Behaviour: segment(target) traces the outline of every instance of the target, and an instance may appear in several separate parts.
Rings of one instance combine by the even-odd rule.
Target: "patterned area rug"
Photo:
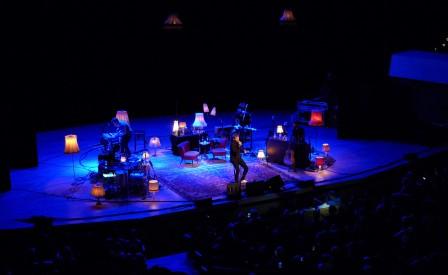
[[[225,195],[227,184],[234,181],[233,166],[229,161],[219,160],[202,160],[199,165],[195,163],[193,167],[190,163],[175,166],[169,169],[159,169],[157,173],[160,182],[186,199],[194,200],[212,197],[213,198],[219,197]],[[247,176],[247,181],[253,181],[266,180],[279,174],[277,171],[265,165],[260,164],[257,160],[244,159],[249,167],[249,172]],[[291,180],[289,179],[282,175],[282,180]]]

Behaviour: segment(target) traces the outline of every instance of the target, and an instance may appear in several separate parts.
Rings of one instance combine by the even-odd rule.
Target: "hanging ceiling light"
[[[170,14],[164,22],[164,29],[173,30],[177,29],[181,29],[183,28],[183,24],[177,14]]]
[[[284,9],[282,15],[279,20],[281,25],[295,25],[296,23],[296,19],[292,10],[290,9]]]

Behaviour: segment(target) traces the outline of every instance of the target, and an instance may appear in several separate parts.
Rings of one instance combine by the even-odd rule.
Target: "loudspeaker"
[[[13,149],[9,149],[9,154],[11,168],[29,168],[38,166],[37,142],[36,132],[32,129],[19,129],[18,125],[17,128],[12,128],[13,137],[10,137],[7,143]]]
[[[268,189],[274,192],[279,192],[284,185],[284,182],[280,175],[278,175],[271,178],[266,182],[267,186]]]
[[[196,208],[208,208],[212,206],[212,198],[207,198],[203,199],[195,200],[194,203]]]
[[[249,196],[256,196],[263,195],[265,192],[267,188],[267,184],[263,181],[257,181],[255,182],[248,182],[246,185],[246,195]]]
[[[313,179],[307,179],[309,180],[298,181],[296,185],[298,186],[296,187],[303,188],[314,188],[315,186],[315,180]]]
[[[240,197],[241,195],[240,188],[239,184],[235,183],[230,183],[228,184],[227,185],[227,194],[228,198],[235,199],[241,198]]]
[[[0,192],[10,191],[11,187],[10,170],[8,165],[5,165],[2,160],[2,163],[0,167]]]

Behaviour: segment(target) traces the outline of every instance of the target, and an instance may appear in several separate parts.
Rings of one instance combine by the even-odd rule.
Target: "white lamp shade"
[[[278,133],[276,134],[283,134],[284,132],[283,126],[282,125],[278,125],[277,128],[276,132]]]
[[[79,146],[77,140],[77,135],[66,135],[65,138],[65,146],[64,153],[67,154],[77,153],[80,151]]]
[[[150,156],[149,152],[145,151],[144,153],[143,151],[142,158],[143,160],[147,160],[151,157]]]
[[[203,103],[203,112],[205,113],[209,113],[209,108],[207,103]]]
[[[203,128],[207,126],[207,123],[205,122],[204,115],[203,113],[196,113],[195,116],[195,121],[193,123],[193,127],[198,128]]]
[[[213,107],[210,113],[211,116],[216,116],[216,107]]]
[[[265,159],[266,155],[265,157],[265,153],[264,150],[259,150],[257,156],[257,158],[261,160]]]
[[[179,129],[179,121],[177,120],[175,120],[173,124],[172,132],[173,131],[175,133],[177,133]]]
[[[157,148],[161,146],[161,143],[159,137],[152,137],[149,142],[149,146],[152,148]]]

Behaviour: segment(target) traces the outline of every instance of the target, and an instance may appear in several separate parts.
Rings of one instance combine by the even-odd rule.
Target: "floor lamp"
[[[311,113],[310,120],[308,123],[308,125],[314,127],[320,127],[324,125],[323,116],[323,112],[319,110],[313,110]],[[316,128],[316,144],[318,141],[318,129]],[[312,151],[314,151],[315,147],[311,143]]]
[[[79,152],[80,151],[77,140],[77,135],[71,134],[73,135],[66,135],[65,138],[65,146],[64,153],[67,154],[71,154],[72,156],[73,173],[75,180],[76,178],[75,171],[74,158],[74,154]]]

